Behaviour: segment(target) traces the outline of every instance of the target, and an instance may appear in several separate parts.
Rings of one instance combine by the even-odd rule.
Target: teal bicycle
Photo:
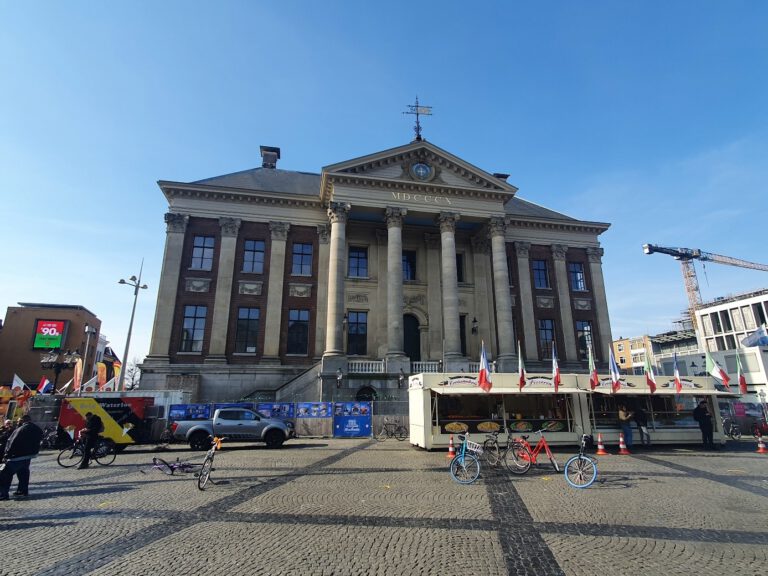
[[[480,464],[477,456],[483,453],[483,447],[479,444],[468,440],[469,434],[465,435],[458,435],[460,446],[455,457],[450,461],[450,473],[453,480],[460,484],[470,484],[476,480],[480,474]]]

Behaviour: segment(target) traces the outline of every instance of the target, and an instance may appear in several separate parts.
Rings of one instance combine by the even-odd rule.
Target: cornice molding
[[[306,195],[293,197],[264,191],[249,191],[216,187],[188,186],[174,183],[173,185],[161,184],[161,189],[168,200],[180,198],[236,202],[252,204],[299,207],[323,207],[319,197]]]
[[[597,222],[573,221],[555,221],[531,219],[525,219],[513,217],[507,217],[507,232],[512,228],[521,228],[551,230],[592,233],[598,235],[609,229],[610,224]]]

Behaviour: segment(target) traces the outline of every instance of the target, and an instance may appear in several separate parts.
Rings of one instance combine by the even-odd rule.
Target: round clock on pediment
[[[419,161],[412,164],[410,168],[411,175],[416,179],[422,181],[427,181],[431,179],[434,173],[433,167],[425,162]]]

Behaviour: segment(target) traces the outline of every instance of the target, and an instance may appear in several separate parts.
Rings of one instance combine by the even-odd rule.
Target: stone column
[[[512,307],[510,292],[509,274],[506,250],[506,241],[505,237],[506,225],[503,218],[499,217],[490,218],[489,227],[489,233],[491,242],[494,288],[494,294],[496,302],[496,321],[498,329],[498,341],[499,349],[497,361],[497,369],[502,372],[511,372],[516,365],[516,344],[514,340],[514,333]]]
[[[187,214],[173,213],[165,213],[166,231],[166,239],[163,262],[158,290],[157,302],[149,355],[146,361],[168,362],[170,350],[170,341],[173,324],[177,293],[182,265],[182,257],[185,233],[189,218]]]
[[[443,316],[444,330],[443,339],[444,343],[443,350],[444,364],[446,371],[460,370],[462,357],[461,350],[457,271],[456,266],[455,231],[455,225],[460,216],[455,213],[441,212],[438,218],[441,234],[441,259],[443,299]]]
[[[331,227],[328,274],[328,305],[326,327],[326,343],[324,356],[344,356],[343,339],[344,291],[346,252],[346,223],[351,206],[345,203],[331,202],[328,211]]]
[[[405,209],[396,207],[386,207],[385,216],[387,227],[387,357],[404,357],[403,344],[404,335],[403,328],[403,279],[402,246],[402,226],[403,218],[407,212]]]
[[[205,363],[226,363],[226,346],[230,313],[230,307],[235,259],[237,235],[241,224],[241,220],[222,216],[219,220],[221,235],[218,268],[211,327],[211,336],[209,354],[205,359]]]
[[[425,360],[442,360],[443,341],[442,340],[443,330],[442,307],[442,296],[440,276],[440,235],[426,233],[424,237],[426,247],[427,295],[427,310],[429,321],[428,343]]]
[[[566,265],[566,256],[568,247],[563,245],[555,244],[551,245],[555,272],[555,280],[557,285],[562,331],[564,338],[565,350],[561,352],[562,357],[557,360],[564,360],[568,362],[578,363],[579,359],[575,334],[575,325],[573,319],[571,304],[569,281]]]
[[[327,314],[328,277],[318,272],[318,278],[317,297],[316,304],[317,308],[315,324],[315,352],[316,356],[321,356],[320,351],[323,351],[325,346],[326,328],[324,320]],[[329,249],[330,227],[329,223],[324,223],[317,226],[319,242],[318,267],[318,271],[327,270],[329,261]]]
[[[609,356],[609,351],[611,347],[612,338],[603,276],[602,272],[601,259],[604,252],[602,248],[596,247],[586,249],[589,262],[590,275],[592,283],[592,290],[594,302],[594,308],[597,319],[600,342],[601,360],[607,363]]]
[[[266,320],[264,324],[265,335],[264,342],[264,352],[262,356],[262,363],[279,363],[279,350],[282,314],[282,308],[285,274],[286,244],[290,224],[283,222],[274,222],[270,222],[271,242],[267,299]]]
[[[489,266],[490,243],[487,235],[476,235],[471,238],[473,268],[474,300],[474,311],[471,319],[477,318],[479,326],[476,338],[472,338],[471,344],[472,348],[470,355],[479,357],[480,349],[480,340],[484,341],[490,360],[495,360],[498,356],[497,333],[495,317],[496,304],[494,298],[489,297],[493,290],[492,283],[492,272]]]
[[[534,316],[534,306],[532,293],[529,255],[530,243],[526,242],[515,242],[515,247],[517,255],[517,261],[519,273],[520,299],[520,307],[522,314],[523,325],[522,329],[526,361],[538,362],[537,334],[537,328]]]

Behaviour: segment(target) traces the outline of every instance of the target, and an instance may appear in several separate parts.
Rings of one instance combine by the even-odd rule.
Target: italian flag
[[[522,356],[520,343],[518,340],[518,358],[519,362],[518,365],[519,387],[520,392],[526,384],[526,376],[525,369]]]
[[[736,355],[737,365],[737,377],[739,388],[739,392],[744,395],[747,394],[747,384],[742,368],[740,360],[740,355],[738,354]]]
[[[649,356],[646,353],[644,371],[645,371],[646,381],[651,393],[651,394],[655,393],[657,385],[656,384],[655,374],[651,365]]]
[[[559,386],[561,382],[561,377],[556,352],[556,346],[553,340],[552,349],[552,379],[554,386],[554,392],[558,393]]]
[[[592,390],[595,390],[599,385],[599,379],[597,371],[595,364],[591,343],[588,347],[589,362],[590,384]]]
[[[727,390],[729,388],[729,383],[730,379],[724,370],[719,366],[717,362],[713,360],[707,351],[706,356],[706,368],[707,372],[717,379],[722,381]]]

